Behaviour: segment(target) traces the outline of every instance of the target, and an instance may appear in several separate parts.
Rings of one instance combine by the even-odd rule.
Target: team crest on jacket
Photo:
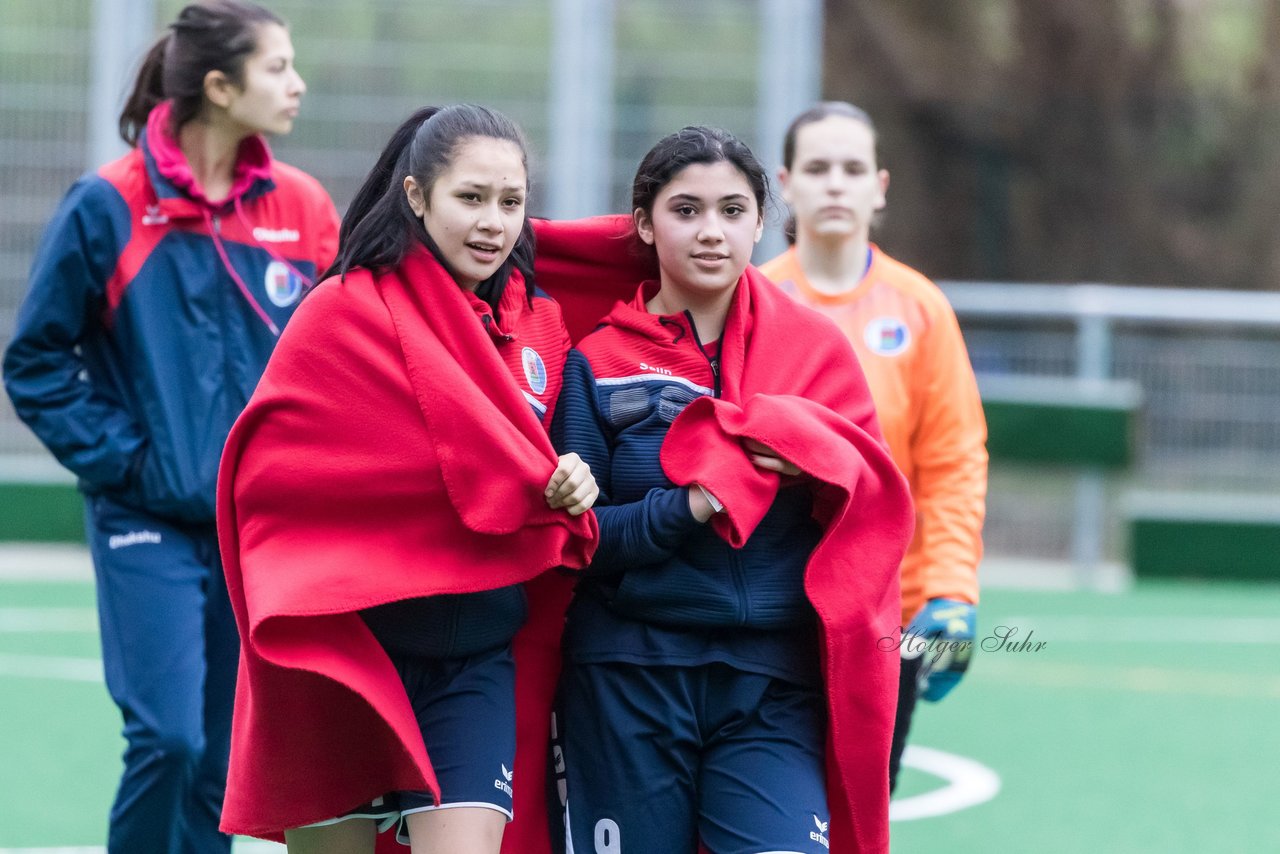
[[[283,308],[291,305],[298,300],[302,292],[302,283],[300,279],[289,266],[280,261],[272,261],[267,267],[264,280],[267,296],[274,305]]]
[[[869,322],[864,331],[864,341],[871,351],[884,356],[896,356],[906,350],[910,343],[910,331],[904,321],[895,317],[879,317]]]
[[[525,347],[522,351],[522,363],[525,376],[533,393],[539,395],[545,392],[547,385],[547,372],[545,364],[541,356],[533,348]]]

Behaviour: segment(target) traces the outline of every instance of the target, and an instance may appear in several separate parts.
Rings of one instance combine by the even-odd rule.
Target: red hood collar
[[[148,116],[146,132],[146,143],[160,175],[188,196],[211,210],[220,209],[228,202],[243,196],[257,180],[270,179],[272,160],[271,151],[265,139],[257,134],[244,138],[237,152],[232,187],[226,199],[216,202],[209,201],[194,175],[188,162],[171,130],[172,101],[166,100],[157,105]]]
[[[520,319],[527,308],[525,283],[523,277],[518,270],[513,270],[498,303],[499,313],[495,323],[492,307],[473,292],[462,290],[463,294],[491,337],[497,340],[514,340]]]
[[[643,281],[630,303],[617,303],[604,322],[610,325],[631,331],[663,344],[675,343],[685,336],[692,338],[693,332],[689,318],[685,312],[668,315],[651,314],[645,304],[656,295],[660,287],[660,282],[656,280]],[[726,331],[730,328],[732,319],[737,318],[744,312],[749,301],[743,296],[747,288],[745,273],[738,283],[729,310],[729,316],[726,320]]]

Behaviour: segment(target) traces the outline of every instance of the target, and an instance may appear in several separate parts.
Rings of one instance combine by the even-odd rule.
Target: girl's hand
[[[687,489],[690,511],[697,522],[705,523],[718,511],[711,503],[707,493],[697,484],[691,484]]]
[[[795,476],[801,473],[799,467],[780,456],[769,447],[753,439],[744,439],[743,444],[752,463],[759,468],[775,472],[784,475]]]
[[[559,456],[559,462],[544,491],[544,496],[552,509],[564,508],[572,516],[581,515],[591,508],[599,494],[599,489],[588,465],[575,452]]]

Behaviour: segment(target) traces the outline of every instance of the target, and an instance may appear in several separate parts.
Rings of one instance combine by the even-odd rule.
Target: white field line
[[[999,626],[1017,628],[1017,633],[1007,639],[1012,643],[1026,639],[1031,631],[1036,632],[1032,642],[1040,641],[1070,643],[1161,643],[1268,645],[1280,644],[1280,617],[1135,616],[1042,615],[1038,616],[1008,616],[990,620],[982,619],[979,642],[992,637]]]
[[[82,545],[66,544],[4,543],[0,545],[0,581],[71,582],[93,582],[92,564],[87,547]]]
[[[1181,669],[1150,666],[1116,666],[1055,662],[1044,659],[1041,653],[1013,661],[979,653],[970,668],[984,679],[1015,685],[1021,688],[1047,688],[1091,691],[1246,699],[1267,698],[1280,700],[1280,677],[1276,675]]]
[[[0,633],[97,633],[98,628],[96,608],[34,607],[0,607]]]
[[[0,654],[0,677],[51,679],[66,681],[101,683],[104,679],[101,659],[35,655]]]
[[[902,764],[928,773],[946,780],[946,786],[910,797],[892,801],[890,805],[890,821],[915,820],[934,817],[963,810],[989,801],[997,795],[1001,785],[999,776],[991,769],[974,760],[935,749],[909,744],[903,755]]]
[[[106,847],[94,846],[82,846],[80,847],[42,847],[0,848],[0,854],[106,854]],[[237,838],[233,843],[232,854],[283,854],[286,850],[285,846],[265,841]]]

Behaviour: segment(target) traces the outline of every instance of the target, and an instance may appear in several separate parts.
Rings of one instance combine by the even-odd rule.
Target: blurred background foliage
[[[876,117],[881,136],[882,164],[891,170],[890,208],[879,239],[916,266],[950,278],[1086,281],[1280,290],[1280,2],[1269,0],[985,0],[943,4],[932,0],[826,0],[824,96],[858,102]]]

